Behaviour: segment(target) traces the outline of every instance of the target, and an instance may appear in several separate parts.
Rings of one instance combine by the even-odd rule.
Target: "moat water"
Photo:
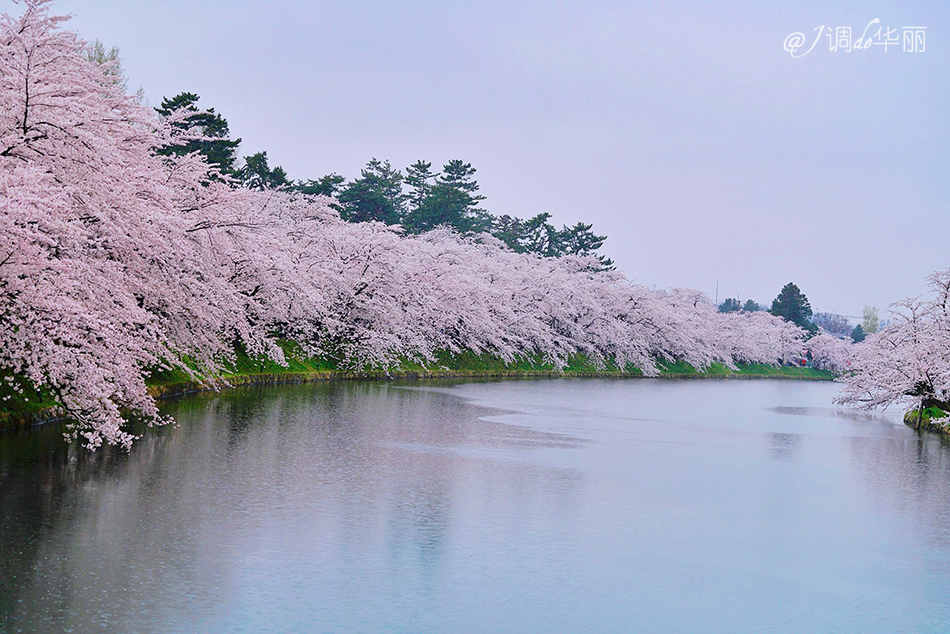
[[[216,633],[307,632],[950,632],[950,444],[935,436],[919,436],[901,424],[896,413],[867,415],[831,406],[836,384],[790,381],[552,379],[471,383],[347,382],[269,387],[198,395],[164,403],[180,425],[148,431],[129,453],[106,449],[93,454],[65,443],[54,425],[0,434],[0,632]]]

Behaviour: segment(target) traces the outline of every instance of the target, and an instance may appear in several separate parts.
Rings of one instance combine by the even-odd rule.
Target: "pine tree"
[[[397,169],[393,169],[388,160],[381,161],[373,157],[361,171],[361,177],[345,185],[338,196],[342,209],[341,216],[352,222],[378,221],[388,224],[398,224],[402,221],[405,205],[405,197],[402,192],[403,174]]]
[[[156,110],[161,116],[172,120],[173,137],[172,142],[157,149],[157,154],[167,156],[182,156],[195,152],[202,154],[210,164],[224,176],[234,176],[235,152],[242,139],[230,140],[228,122],[219,114],[215,113],[214,109],[199,110],[196,105],[200,97],[195,93],[184,92],[171,98],[165,98]]]
[[[784,286],[778,296],[773,300],[770,312],[774,315],[779,316],[799,326],[810,330],[809,326],[814,327],[809,320],[812,315],[812,309],[807,298],[794,283],[790,282]]]
[[[477,192],[479,187],[474,178],[475,170],[470,163],[465,163],[458,159],[453,159],[444,165],[441,173],[435,176],[435,183],[424,197],[419,196],[414,206],[406,216],[405,225],[410,232],[419,233],[441,226],[448,226],[463,234],[486,232],[491,224],[491,216],[477,205],[485,198]]]
[[[287,188],[290,184],[285,171],[280,166],[270,169],[266,152],[260,152],[245,158],[245,165],[236,173],[245,187],[258,191]]]

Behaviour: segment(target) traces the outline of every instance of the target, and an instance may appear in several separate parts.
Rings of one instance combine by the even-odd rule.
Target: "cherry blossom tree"
[[[911,298],[892,305],[891,311],[894,316],[890,325],[876,333],[868,335],[864,342],[856,345],[851,370],[845,376],[846,384],[838,402],[867,409],[897,404],[921,409],[934,405],[947,409],[950,398],[950,270],[933,273],[928,280],[936,296],[929,300]]]
[[[156,421],[160,420],[143,382],[148,370],[190,357],[199,369],[213,372],[216,356],[229,353],[225,343],[238,337],[255,342],[242,297],[206,262],[199,242],[189,237],[192,210],[180,206],[189,190],[201,189],[208,167],[194,157],[165,162],[152,153],[166,134],[150,111],[136,104],[100,66],[83,58],[86,45],[73,34],[58,27],[65,18],[49,16],[46,1],[28,0],[23,16],[0,20],[0,282],[0,365],[53,392],[75,422],[72,434],[81,434],[91,447],[106,442],[128,445],[133,438],[122,430],[122,407],[138,411]]]
[[[814,367],[832,372],[839,375],[849,369],[854,346],[849,339],[842,339],[833,335],[822,332],[807,341],[804,346],[811,356]]]
[[[733,361],[739,363],[782,365],[795,362],[800,359],[803,346],[804,331],[783,318],[764,311],[746,312],[719,313],[719,322],[723,340]]]

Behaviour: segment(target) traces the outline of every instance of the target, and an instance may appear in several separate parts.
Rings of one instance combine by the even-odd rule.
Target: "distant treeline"
[[[442,226],[450,227],[463,235],[485,233],[493,235],[515,252],[536,254],[546,257],[572,255],[597,257],[603,269],[613,269],[613,261],[597,253],[607,237],[595,234],[591,224],[579,223],[558,229],[550,223],[550,213],[540,213],[526,220],[508,215],[495,216],[480,206],[485,197],[479,194],[479,186],[474,176],[477,169],[459,159],[450,160],[438,171],[433,171],[431,161],[419,160],[402,170],[393,167],[388,160],[371,159],[362,170],[359,177],[348,181],[336,172],[317,179],[291,180],[281,166],[270,167],[266,151],[238,159],[236,151],[242,139],[231,139],[227,121],[212,108],[198,109],[198,95],[186,92],[164,100],[156,110],[163,117],[179,116],[171,125],[185,132],[177,143],[160,148],[159,154],[180,156],[197,151],[227,179],[240,186],[255,190],[280,189],[333,197],[341,217],[351,222],[377,222],[401,226],[406,233],[417,234]],[[181,118],[182,111],[194,113]]]

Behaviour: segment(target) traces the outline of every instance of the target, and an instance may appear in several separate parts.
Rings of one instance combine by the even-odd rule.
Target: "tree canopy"
[[[241,183],[249,189],[260,191],[285,188],[291,185],[283,168],[279,166],[270,168],[266,152],[260,152],[244,158],[244,165],[236,173]]]
[[[479,186],[474,177],[475,168],[459,159],[454,159],[446,163],[438,174],[432,175],[425,170],[429,164],[420,160],[413,166],[418,169],[412,175],[412,191],[409,198],[410,205],[402,223],[408,233],[420,233],[441,226],[451,227],[463,234],[485,232],[490,226],[490,215],[478,205],[486,198],[478,193]]]
[[[732,312],[736,312],[740,310],[740,300],[736,298],[726,298],[718,307],[719,312],[724,313]]]
[[[878,331],[880,323],[878,310],[876,306],[864,305],[862,313],[862,329],[867,334],[872,334]]]
[[[476,168],[458,158],[448,161],[439,172],[433,171],[431,162],[420,159],[406,168],[405,174],[386,160],[372,158],[361,171],[359,177],[349,181],[335,172],[316,179],[292,181],[280,165],[271,169],[266,150],[245,157],[238,167],[235,154],[241,139],[230,140],[228,121],[212,108],[198,110],[198,94],[183,92],[171,98],[165,98],[156,110],[169,124],[172,135],[156,152],[165,156],[183,156],[195,152],[202,155],[221,175],[231,178],[233,183],[257,191],[280,189],[335,198],[342,217],[351,222],[379,222],[389,225],[400,225],[407,234],[419,234],[445,226],[464,235],[491,233],[516,253],[531,253],[546,257],[570,255],[597,258],[599,270],[612,270],[614,261],[599,253],[607,237],[595,233],[591,224],[580,222],[558,229],[549,222],[551,214],[544,212],[527,219],[507,215],[495,216],[480,206],[485,199],[475,178]],[[105,53],[100,44],[95,59],[110,74],[118,68],[118,50]]]
[[[807,330],[814,330],[814,325],[808,320],[812,315],[812,309],[807,298],[794,283],[790,282],[783,287],[777,297],[773,300],[770,313],[783,318]]]
[[[859,343],[865,340],[867,335],[861,325],[857,325],[851,330],[850,337],[854,343]]]
[[[833,313],[821,312],[817,312],[811,317],[811,321],[822,331],[839,338],[845,338],[851,336],[852,328],[847,317]]]
[[[316,180],[298,181],[293,184],[292,189],[301,193],[309,195],[319,195],[331,197],[337,197],[340,190],[346,178],[336,173],[331,173]]]
[[[582,257],[596,257],[599,261],[599,267],[605,270],[613,268],[613,261],[596,253],[607,237],[595,235],[590,224],[578,223],[571,227],[565,225],[559,230],[548,222],[551,217],[549,213],[542,213],[526,220],[506,215],[494,218],[489,231],[514,251],[520,253],[532,253],[545,257],[559,257],[565,255],[576,255]]]
[[[403,193],[402,188],[404,177],[398,169],[393,169],[389,161],[382,161],[374,158],[362,169],[360,178],[343,185],[337,197],[340,203],[343,218],[352,222],[361,222],[376,221],[391,225],[401,224],[404,214],[406,197]]]
[[[937,407],[945,411],[950,409],[950,291],[950,270],[936,272],[928,277],[933,295],[931,299],[910,298],[891,305],[892,323],[874,333],[865,333],[863,325],[855,327],[854,339],[864,341],[855,346],[850,371],[844,375],[845,387],[837,402],[866,408],[883,407],[896,403],[912,406],[918,410],[916,420],[919,425],[924,408]]]
[[[215,113],[214,108],[200,109],[196,106],[200,96],[194,93],[184,92],[170,98],[164,98],[161,104],[156,110],[161,116],[169,120],[172,132],[171,139],[156,150],[159,155],[168,156],[182,156],[195,152],[204,156],[208,163],[225,176],[235,176],[234,164],[236,159],[235,152],[242,139],[230,140],[228,122],[219,114]],[[170,117],[174,112],[175,118]]]

